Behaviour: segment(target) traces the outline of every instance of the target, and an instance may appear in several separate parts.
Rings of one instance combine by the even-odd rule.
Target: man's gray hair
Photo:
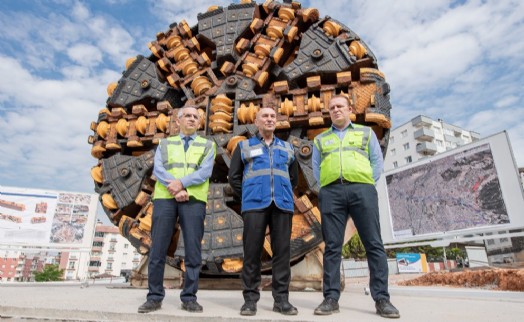
[[[178,118],[181,118],[183,115],[184,109],[189,108],[193,108],[197,110],[198,119],[200,119],[200,112],[199,114],[197,106],[193,105],[186,105],[179,109],[178,114]]]

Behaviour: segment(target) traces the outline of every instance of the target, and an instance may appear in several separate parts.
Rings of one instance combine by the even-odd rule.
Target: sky
[[[91,147],[87,142],[91,122],[95,121],[107,98],[107,85],[120,79],[127,59],[139,55],[150,55],[146,43],[155,40],[157,32],[168,30],[170,24],[185,19],[191,26],[196,24],[198,15],[212,5],[226,6],[233,1],[183,0],[102,0],[80,1],[58,0],[1,0],[0,8],[0,186],[8,186],[80,192],[95,192],[90,170],[97,162],[90,154]],[[485,137],[504,130],[508,132],[517,166],[524,167],[524,34],[524,1],[366,0],[347,1],[327,0],[302,1],[302,6],[318,8],[321,16],[329,16],[340,21],[358,34],[374,53],[391,89],[392,117],[393,127],[399,126],[420,114],[476,132]]]

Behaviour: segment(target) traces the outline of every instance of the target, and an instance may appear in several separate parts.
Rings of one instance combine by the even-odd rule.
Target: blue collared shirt
[[[154,166],[153,173],[159,182],[163,185],[167,187],[169,180],[174,180],[179,179],[184,187],[201,184],[207,180],[211,176],[213,168],[214,162],[214,154],[212,149],[202,162],[201,166],[194,172],[190,174],[180,178],[176,178],[170,173],[165,169],[162,157],[162,153],[160,151],[160,144],[156,150],[154,161]],[[196,138],[197,134],[190,135],[191,139],[189,145],[191,145],[195,138]],[[181,140],[183,140],[185,136],[184,134],[180,133]]]
[[[379,179],[383,170],[383,157],[380,145],[374,131],[371,131],[371,135],[369,145],[369,158],[373,173],[373,178],[376,183]],[[314,179],[320,184],[320,169],[321,157],[316,145],[313,145],[312,163]],[[349,127],[354,127],[351,121],[348,126],[342,130],[337,129],[336,127],[332,125],[332,129],[335,134],[337,134],[340,140],[344,140],[343,139]]]

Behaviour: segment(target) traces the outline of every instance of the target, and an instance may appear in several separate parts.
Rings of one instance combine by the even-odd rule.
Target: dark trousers
[[[198,201],[191,201],[179,203],[174,199],[158,199],[154,201],[154,206],[152,218],[152,245],[149,253],[148,274],[148,283],[149,291],[147,297],[148,300],[157,301],[162,301],[165,295],[163,284],[167,252],[171,242],[177,220],[178,219],[181,228],[185,250],[185,255],[184,262],[186,270],[184,274],[184,282],[183,289],[180,295],[182,302],[186,302],[196,300],[196,296],[201,265],[201,243],[204,231],[205,207],[205,203]]]
[[[273,297],[276,302],[287,301],[289,294],[289,285],[291,276],[290,265],[290,245],[292,218],[293,214],[281,210],[273,203],[267,208],[262,210],[252,211],[247,211],[242,214],[244,223],[243,238],[244,261],[241,275],[241,279],[243,286],[243,296],[245,301],[256,302],[260,299],[259,287],[261,283],[261,257],[265,236],[266,228],[269,224],[271,242],[272,260],[272,293]]]
[[[324,298],[331,298],[338,301],[340,297],[340,275],[341,255],[346,225],[350,215],[354,222],[366,251],[370,273],[370,289],[372,297],[375,301],[382,299],[389,299],[388,286],[388,271],[387,258],[381,237],[377,193],[374,185],[357,183],[348,184],[334,184],[322,187],[319,193],[319,201],[321,213],[321,223],[323,236],[325,243],[325,248],[323,260],[324,271],[323,278],[323,292]]]

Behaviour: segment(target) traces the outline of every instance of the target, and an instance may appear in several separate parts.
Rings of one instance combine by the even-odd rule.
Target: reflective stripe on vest
[[[202,162],[214,146],[213,142],[199,136],[194,139],[187,151],[184,151],[183,143],[179,135],[160,141],[160,152],[162,156],[163,165],[166,170],[176,178],[181,178],[194,172],[199,168]],[[200,184],[191,186],[185,188],[190,196],[200,201],[207,202],[207,197],[209,186],[209,179]],[[174,198],[169,192],[166,187],[157,181],[155,185],[155,190],[154,199],[169,199]]]
[[[320,154],[321,161],[320,166],[320,183],[321,187],[325,186],[335,181],[340,178],[353,182],[367,183],[374,184],[373,173],[369,158],[369,143],[371,136],[371,128],[353,124],[353,128],[349,127],[344,137],[341,141],[337,134],[330,129],[317,136],[314,141],[317,148]]]

